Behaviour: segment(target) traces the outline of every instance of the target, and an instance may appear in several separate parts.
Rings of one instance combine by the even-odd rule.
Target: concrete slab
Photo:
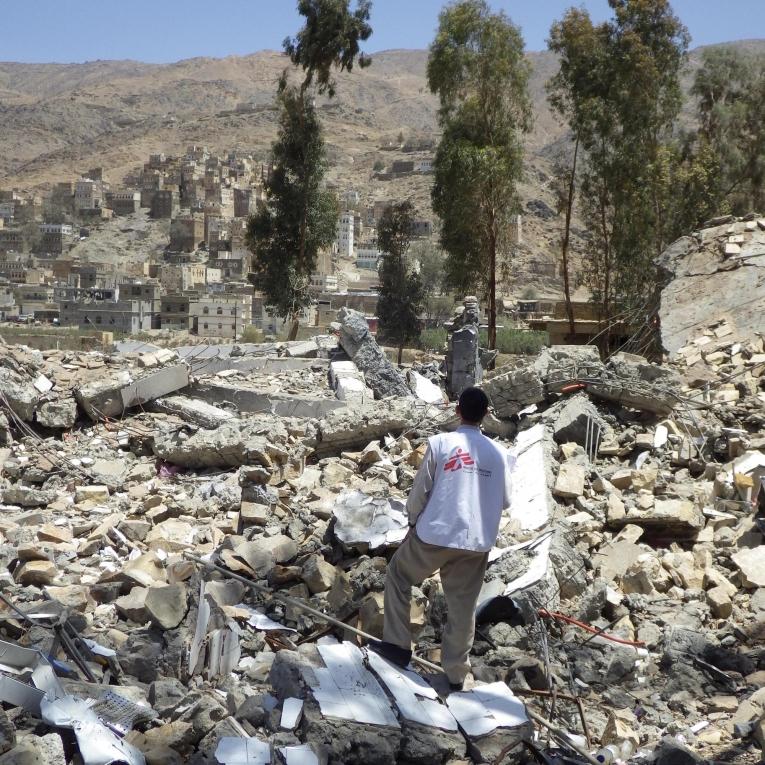
[[[225,422],[234,418],[235,414],[230,411],[223,409],[201,400],[179,395],[180,396],[166,396],[151,402],[147,408],[151,411],[175,415],[186,421],[208,429],[215,429]]]
[[[283,417],[296,417],[314,419],[320,419],[337,409],[343,408],[345,404],[340,400],[316,396],[266,392],[244,387],[231,383],[201,382],[189,386],[189,393],[196,398],[213,405],[231,404],[244,413],[270,413]]]
[[[173,364],[141,375],[133,370],[122,370],[104,379],[99,379],[81,386],[75,390],[75,396],[85,412],[91,419],[96,420],[121,416],[126,409],[143,404],[187,386],[189,382],[189,370],[185,364]]]

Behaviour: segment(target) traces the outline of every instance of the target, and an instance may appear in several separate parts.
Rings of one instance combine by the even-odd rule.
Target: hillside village
[[[110,333],[118,337],[161,329],[184,332],[203,339],[240,340],[250,326],[268,335],[279,335],[285,323],[268,311],[262,296],[248,280],[252,254],[246,242],[246,221],[264,199],[263,182],[269,170],[251,156],[230,152],[224,156],[212,155],[205,147],[191,146],[183,156],[152,155],[138,174],[112,186],[101,168],[92,169],[76,180],[59,183],[44,197],[0,190],[0,295],[0,318],[6,321],[33,322]],[[367,206],[357,191],[348,190],[338,194],[339,208],[336,243],[319,258],[317,270],[310,280],[316,303],[300,317],[305,329],[325,331],[342,306],[358,308],[373,317],[375,310],[379,250],[376,244],[376,221],[393,202],[379,199]],[[430,172],[430,159],[391,162],[390,173],[399,176]],[[415,221],[414,237],[431,240],[434,234],[432,221],[425,218]],[[122,251],[109,238],[116,230],[134,240]]]

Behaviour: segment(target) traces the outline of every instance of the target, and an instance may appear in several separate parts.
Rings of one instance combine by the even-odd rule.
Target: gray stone
[[[126,619],[139,624],[143,624],[148,620],[149,616],[146,607],[146,599],[149,588],[139,587],[133,587],[129,593],[119,598],[115,602],[115,606],[118,612]]]
[[[117,648],[118,660],[123,671],[143,683],[151,683],[158,679],[160,662],[164,652],[163,642],[153,634],[143,630],[135,630],[129,633],[127,641]]]
[[[152,411],[170,414],[181,417],[185,421],[190,422],[206,429],[214,429],[235,417],[232,412],[218,407],[204,401],[179,395],[162,397],[151,402],[147,408]]]
[[[479,342],[479,307],[477,298],[470,296],[464,298],[462,313],[455,320],[445,325],[450,331],[446,357],[447,389],[452,398],[457,398],[465,388],[476,385],[481,382],[483,375]]]
[[[323,718],[315,701],[306,701],[303,712],[302,731],[305,740],[324,747],[328,755],[329,762],[343,763],[343,765],[388,765],[398,761],[398,754],[402,741],[401,730],[386,726],[366,725],[336,718]]]
[[[422,765],[444,765],[450,761],[463,759],[466,754],[466,739],[458,732],[452,733],[435,728],[425,726],[402,719],[401,746],[397,761]]]
[[[705,762],[704,758],[694,752],[671,736],[665,736],[661,741],[654,753],[654,765],[700,765]]]
[[[612,521],[612,525],[621,526],[628,524],[633,524],[674,539],[689,538],[694,538],[704,526],[704,518],[699,508],[691,501],[680,499],[661,499],[657,498],[652,507],[644,509],[631,509],[624,518]]]
[[[66,765],[67,761],[64,752],[63,743],[59,734],[54,732],[43,735],[29,734],[18,734],[16,745],[0,756],[0,765]]]
[[[0,754],[4,753],[13,748],[16,744],[16,731],[14,726],[3,709],[0,707]]]
[[[765,545],[761,545],[757,547],[740,549],[730,557],[741,573],[743,583],[746,588],[758,588],[765,587]]]
[[[363,372],[367,386],[374,391],[376,398],[385,398],[391,396],[410,396],[410,391],[403,376],[386,357],[369,330],[365,317],[357,311],[344,307],[337,313],[340,324],[340,344],[357,367]]]
[[[149,588],[146,593],[144,605],[147,613],[152,623],[164,629],[175,629],[182,622],[187,610],[187,595],[185,586],[179,583]]]
[[[167,718],[188,696],[189,690],[177,678],[162,678],[153,682],[149,688],[148,701],[161,718]]]
[[[334,398],[328,398],[320,393],[295,394],[278,391],[265,391],[232,382],[214,380],[194,384],[188,389],[196,398],[213,405],[232,404],[242,413],[268,413],[284,417],[294,417],[317,419],[336,409],[343,408],[345,403]]]
[[[586,472],[583,467],[572,462],[564,462],[560,467],[553,490],[553,494],[565,498],[575,498],[582,495],[584,491],[584,484],[586,477]]]
[[[516,414],[522,409],[532,404],[540,403],[545,399],[545,395],[543,383],[533,366],[524,361],[501,367],[491,377],[484,380],[482,386],[487,395],[496,416],[500,418],[508,418]]]
[[[56,497],[55,492],[16,485],[2,491],[2,498],[3,504],[16,505],[23,507],[41,507],[49,505],[55,501]]]
[[[285,563],[296,556],[298,549],[297,544],[291,539],[284,535],[276,535],[271,537],[258,537],[253,540],[240,543],[234,550],[234,554],[244,560],[253,570],[259,578],[265,578],[277,563]]]
[[[53,562],[45,560],[31,560],[23,563],[16,568],[14,572],[14,578],[16,582],[22,585],[29,585],[40,586],[49,585],[53,583],[58,575],[58,570]]]
[[[246,721],[257,728],[263,726],[265,723],[268,713],[265,707],[265,694],[254,694],[247,697],[241,705],[237,709],[235,715],[236,719]]]
[[[324,592],[330,589],[337,575],[337,571],[335,567],[326,561],[320,555],[310,555],[303,565],[301,572],[302,579],[308,587],[312,594]]]
[[[559,444],[574,442],[584,447],[587,440],[588,423],[592,422],[591,427],[600,431],[601,441],[606,432],[607,426],[595,407],[585,394],[578,394],[566,400],[563,408],[559,411],[554,424],[554,438]],[[593,430],[591,437],[593,441],[596,434]]]
[[[221,704],[209,695],[203,694],[187,709],[180,715],[179,720],[185,722],[191,722],[195,739],[200,740],[211,731],[228,716],[228,710]]]
[[[74,398],[69,397],[50,401],[45,401],[38,406],[36,413],[36,419],[39,424],[45,427],[53,429],[70,429],[74,426],[77,416],[77,404]]]
[[[395,436],[411,429],[415,423],[432,421],[442,416],[442,412],[438,408],[412,397],[380,402],[372,402],[358,407],[339,410],[331,413],[319,422],[317,440],[313,443],[317,456],[322,457],[363,448],[371,441],[380,439],[389,434]]]
[[[40,395],[36,388],[26,379],[12,370],[5,367],[0,367],[0,393],[8,403],[12,411],[21,419],[28,422],[33,420],[36,406],[39,400]]]

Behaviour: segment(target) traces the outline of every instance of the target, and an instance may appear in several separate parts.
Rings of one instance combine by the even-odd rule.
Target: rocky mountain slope
[[[281,53],[265,50],[248,56],[219,59],[196,58],[162,66],[131,61],[99,61],[80,64],[0,64],[0,187],[43,188],[59,180],[75,177],[92,166],[103,166],[114,183],[141,164],[152,152],[178,153],[191,143],[208,145],[213,151],[244,150],[266,158],[277,125],[273,97],[278,77],[288,63]],[[435,135],[437,102],[428,90],[425,74],[427,50],[391,50],[374,55],[372,67],[340,76],[337,99],[320,102],[332,166],[329,177],[341,187],[356,187],[366,199],[411,197],[424,214],[428,212],[430,176],[417,176],[390,181],[372,180],[372,168],[378,159],[386,164],[404,155],[379,149],[382,144],[400,135]],[[520,281],[536,274],[540,287],[553,290],[558,286],[552,272],[561,222],[550,217],[552,201],[548,186],[551,159],[565,140],[565,130],[547,107],[544,85],[555,70],[555,59],[550,53],[529,53],[533,69],[530,85],[535,114],[534,130],[527,138],[527,176],[521,190],[524,212],[524,243],[517,256],[525,268],[514,276]],[[699,48],[690,56],[686,86],[701,57]],[[765,51],[765,40],[735,43],[743,47]],[[574,241],[574,250],[581,250],[582,241]]]

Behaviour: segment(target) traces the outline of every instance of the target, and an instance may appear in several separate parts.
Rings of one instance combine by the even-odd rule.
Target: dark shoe
[[[378,655],[403,669],[407,669],[412,657],[412,652],[394,644],[383,641],[370,641],[366,647]]]

